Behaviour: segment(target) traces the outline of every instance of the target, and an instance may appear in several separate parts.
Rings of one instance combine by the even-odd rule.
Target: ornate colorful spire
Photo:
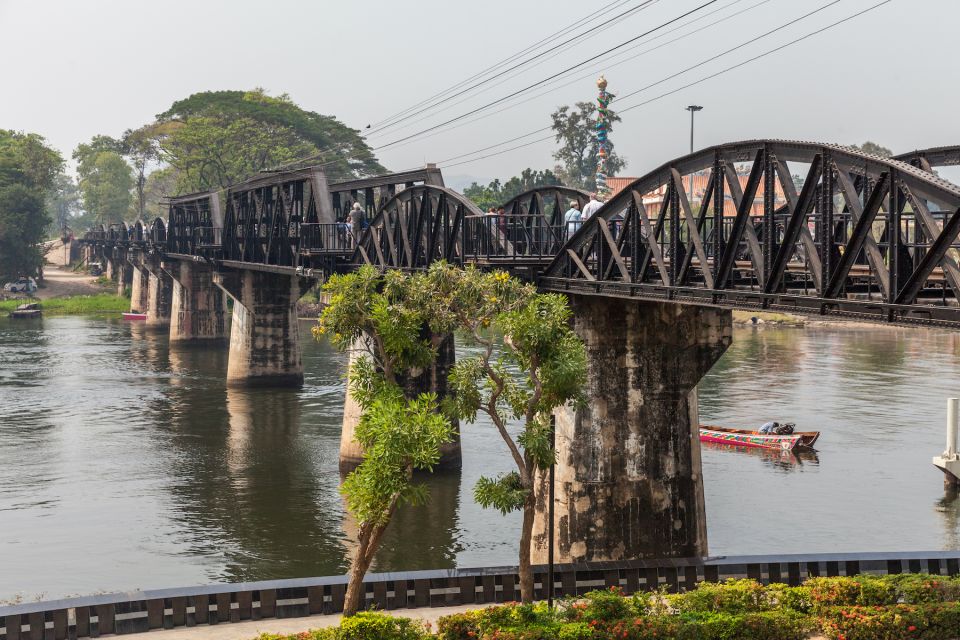
[[[597,100],[597,109],[596,134],[598,146],[597,159],[597,166],[595,179],[596,183],[596,191],[599,197],[605,198],[609,191],[606,181],[606,160],[608,156],[608,105],[614,96],[606,91],[607,81],[602,74],[597,81],[599,92]]]

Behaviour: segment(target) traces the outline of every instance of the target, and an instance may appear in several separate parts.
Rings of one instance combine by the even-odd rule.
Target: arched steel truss
[[[893,159],[904,162],[928,171],[933,171],[935,167],[950,166],[960,165],[960,146],[942,146],[927,149],[917,150],[894,156]]]
[[[402,190],[384,204],[360,239],[353,260],[355,264],[372,264],[380,268],[421,269],[438,260],[462,264],[465,249],[463,245],[462,229],[468,217],[483,217],[483,213],[470,201],[460,194],[444,187],[424,184]]]
[[[838,145],[772,140],[762,140],[720,145],[674,160],[635,181],[609,202],[574,235],[543,275],[542,289],[653,299],[685,300],[711,304],[878,316],[891,321],[929,321],[960,322],[960,273],[957,238],[960,231],[960,187],[906,162],[869,155]],[[707,174],[705,190],[697,207],[689,202],[682,176],[699,172]],[[725,199],[730,196],[733,210],[725,216]],[[658,206],[652,208],[650,194],[659,194]],[[798,181],[796,165],[806,167]]]
[[[503,205],[504,215],[486,215],[475,204],[463,195],[446,188],[432,185],[420,185],[402,190],[383,205],[368,229],[361,238],[353,260],[355,264],[367,263],[382,268],[420,269],[439,259],[458,264],[468,263],[511,265],[524,269],[527,274],[535,273],[537,264],[545,266],[565,242],[562,217],[569,200],[577,200],[582,206],[589,196],[581,190],[558,185],[535,188],[518,195]]]

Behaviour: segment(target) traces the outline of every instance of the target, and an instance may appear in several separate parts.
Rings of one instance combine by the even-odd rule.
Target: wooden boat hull
[[[42,313],[40,310],[16,310],[8,314],[11,319],[24,319],[37,318],[41,317]]]
[[[131,321],[146,320],[147,318],[147,314],[138,313],[134,313],[124,312],[121,317],[125,320]]]
[[[699,425],[700,441],[736,446],[791,451],[799,447],[806,448],[812,448],[819,436],[819,432],[797,432],[788,435],[768,434],[762,434],[752,431],[705,425]]]

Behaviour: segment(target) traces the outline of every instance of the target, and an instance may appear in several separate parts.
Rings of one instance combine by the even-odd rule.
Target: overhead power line
[[[549,35],[520,51],[500,61],[453,85],[426,98],[422,101],[368,126],[378,127],[427,103],[450,92],[507,64],[527,53],[535,50],[543,44],[563,35],[580,25],[588,24],[593,21],[595,17],[625,4],[631,0],[617,0],[608,4],[568,25],[562,29]]]
[[[528,65],[533,62],[552,52],[572,46],[576,42],[625,18],[632,14],[639,12],[655,4],[658,0],[645,0],[640,4],[612,17],[605,21],[567,39],[531,57],[521,61],[486,78],[469,86],[444,97],[420,110],[408,114],[371,131],[371,135],[380,133],[418,115],[435,108],[451,100],[474,90],[513,71]]]
[[[863,15],[893,1],[894,0],[884,0],[862,10],[806,34],[795,39],[740,62],[638,103],[620,109],[616,112],[621,114],[649,104],[686,89],[717,77],[773,54],[798,43],[806,40]],[[553,134],[520,145],[482,156],[445,165],[442,169],[462,165],[503,154],[521,148],[531,146],[538,143],[553,139]],[[519,140],[544,130],[540,129],[484,149],[485,150]],[[462,155],[464,156],[482,152],[482,149]]]
[[[401,143],[397,147],[407,146],[471,124],[530,102],[536,99],[581,81],[596,72],[594,70],[587,73],[518,101],[506,101],[511,103],[494,110],[474,116],[468,119],[424,135],[418,138]],[[773,0],[761,0],[754,4],[720,18],[698,28],[609,65],[605,60],[600,60],[591,65],[591,69],[599,69],[608,70],[616,67],[689,37],[754,9]],[[705,14],[649,40],[651,42],[690,25],[738,3],[743,0],[733,0],[733,2]],[[642,43],[615,54],[611,58],[618,57],[647,43]],[[550,130],[550,125],[537,130],[536,132]],[[559,78],[543,86],[553,85]]]
[[[501,103],[516,95],[522,94],[555,78],[590,63],[599,58],[619,49],[684,18],[718,1],[719,0],[708,0],[708,1],[639,35],[629,39],[615,46],[543,79],[509,95],[505,96],[469,111],[446,121],[388,143],[374,147],[374,150],[384,149],[434,130],[438,128],[460,120],[478,112]]]

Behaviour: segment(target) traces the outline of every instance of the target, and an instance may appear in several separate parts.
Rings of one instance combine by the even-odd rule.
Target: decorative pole
[[[601,199],[605,199],[609,192],[606,182],[606,162],[608,155],[608,137],[609,118],[608,105],[614,96],[606,91],[607,81],[602,74],[597,81],[599,92],[597,100],[597,109],[596,134],[598,146],[597,159],[597,166],[595,179],[596,183],[596,192]]]

